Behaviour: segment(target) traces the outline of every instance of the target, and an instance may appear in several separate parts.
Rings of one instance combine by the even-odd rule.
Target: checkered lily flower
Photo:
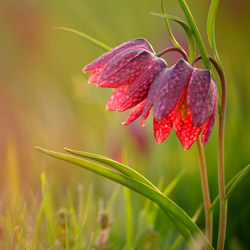
[[[218,99],[218,92],[215,81],[211,76],[211,72],[208,70],[193,68],[181,58],[175,65],[170,68],[163,69],[158,73],[151,86],[143,109],[141,123],[143,124],[153,106],[154,122],[154,133],[156,142],[161,143],[167,138],[173,126],[176,133],[184,149],[189,149],[196,140],[200,133],[202,132],[201,140],[204,145],[208,142],[216,118]]]
[[[150,44],[145,39],[134,39],[114,48],[83,68],[83,72],[93,71],[89,78],[89,82],[95,84],[100,87],[109,88],[114,88],[114,91],[107,103],[106,108],[109,111],[116,110],[121,112],[131,108],[133,108],[125,122],[122,124],[129,124],[140,116],[145,104],[149,89],[154,79],[159,72],[166,67],[166,62],[162,59],[156,56]]]

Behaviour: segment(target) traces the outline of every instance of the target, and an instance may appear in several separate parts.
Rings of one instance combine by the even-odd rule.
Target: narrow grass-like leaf
[[[124,198],[126,214],[126,249],[128,250],[132,249],[133,235],[133,220],[132,211],[131,196],[130,189],[129,189],[125,187],[124,190]]]
[[[67,199],[68,200],[68,204],[70,215],[71,220],[72,224],[72,229],[74,230],[72,230],[74,233],[74,235],[78,235],[79,233],[79,228],[77,220],[77,216],[76,215],[75,210],[72,203],[72,198],[70,192],[68,192]]]
[[[186,4],[185,0],[179,0],[179,3],[185,15],[191,29],[193,33],[195,39],[202,58],[204,62],[204,64],[207,69],[211,69],[211,67],[207,52],[199,31],[192,15],[187,4]]]
[[[34,233],[32,239],[32,247],[33,249],[37,249],[38,247],[38,236],[39,230],[41,223],[44,211],[44,202],[43,200],[40,206],[38,214],[35,225]]]
[[[77,250],[79,248],[80,242],[82,238],[83,233],[85,226],[88,214],[91,198],[92,193],[90,191],[88,194],[86,206],[84,215],[81,226],[80,231],[72,248],[72,249]]]
[[[242,176],[241,178],[241,182],[240,180],[239,184],[246,178],[249,176],[250,166],[250,165],[247,165],[247,166],[237,173],[227,184],[225,188],[226,192],[226,196],[227,198],[227,194],[229,190],[230,190],[232,186],[241,175],[243,174],[243,179],[242,181]],[[209,212],[212,212],[216,206],[219,202],[219,196],[218,194],[212,203],[211,206],[209,210]],[[234,189],[238,186],[237,184]]]
[[[186,34],[188,40],[189,52],[189,63],[190,63],[194,60],[196,53],[195,46],[195,42],[192,31],[191,30],[187,23],[183,21],[183,20],[178,17],[171,15],[166,15],[155,13],[151,13],[152,15],[157,16],[162,18],[166,18],[175,22],[182,26]]]
[[[178,236],[174,242],[173,242],[171,246],[166,249],[170,250],[174,250],[178,247],[182,240],[182,236],[180,236],[182,235]],[[193,217],[192,218],[193,221],[196,222],[198,218],[199,217],[203,206],[201,204],[196,211]]]
[[[70,249],[70,245],[69,244],[70,239],[69,236],[70,238],[69,233],[69,228],[68,217],[66,214],[65,221],[65,225],[66,235],[65,239],[66,243],[65,241],[66,245],[66,250],[69,250]]]
[[[218,63],[220,67],[221,69],[221,64],[217,50],[216,46],[215,33],[215,20],[218,6],[219,2],[219,0],[212,0],[210,5],[207,22],[207,34],[209,43],[214,53],[214,56],[217,63]]]
[[[167,18],[165,17],[164,16],[164,21],[169,34],[172,41],[175,46],[176,47],[182,49],[182,48],[177,41],[174,36],[171,29]],[[167,15],[166,14],[164,6],[164,0],[161,0],[161,10],[163,15]]]
[[[105,213],[109,213],[111,208],[112,208],[113,205],[116,199],[117,198],[120,191],[121,186],[117,186],[115,190],[113,191],[112,195],[109,200],[107,204],[105,209]]]
[[[43,173],[41,174],[42,192],[44,204],[44,212],[48,226],[49,241],[51,245],[52,244],[54,243],[55,235],[55,227],[53,217],[54,219],[52,208],[51,199],[49,191],[46,180],[45,173]]]
[[[22,222],[19,235],[18,236],[18,242],[16,250],[19,250],[21,245],[23,232],[25,218],[26,216],[26,205],[25,203],[23,210],[23,215]]]
[[[100,163],[105,164],[110,167],[115,169],[120,172],[137,180],[150,186],[155,189],[157,189],[152,183],[143,176],[131,168],[123,164],[113,160],[107,157],[95,154],[79,151],[73,150],[66,148],[64,148],[64,150],[71,153],[79,156],[82,157],[93,160]]]
[[[86,34],[70,28],[62,27],[53,27],[51,28],[61,30],[68,31],[75,34],[80,36],[81,37],[82,37],[89,41],[95,45],[106,51],[109,51],[111,48],[105,44],[90,36]]]
[[[235,190],[243,181],[249,177],[250,173],[250,163],[237,178],[233,183],[226,194],[225,199],[225,200],[230,198],[230,197]]]
[[[117,172],[110,169],[84,159],[65,154],[59,153],[52,151],[36,147],[37,150],[51,156],[74,164],[98,174],[121,184],[150,199],[159,205],[164,211],[169,213],[177,219],[184,225],[189,229],[192,234],[198,236],[204,243],[208,250],[212,250],[213,248],[199,228],[185,212],[177,205],[171,200],[158,191],[145,184],[123,174]]]

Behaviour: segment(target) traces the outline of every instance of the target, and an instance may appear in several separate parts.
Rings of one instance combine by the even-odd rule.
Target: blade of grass
[[[227,192],[225,198],[225,200],[230,198],[232,194],[239,185],[243,183],[242,182],[248,178],[250,174],[250,163],[239,175],[236,179],[232,184],[228,191]]]
[[[150,14],[163,18],[168,18],[166,19],[171,20],[178,23],[180,25],[181,25],[185,32],[188,40],[189,52],[189,63],[190,63],[194,60],[196,53],[195,46],[195,42],[192,31],[191,30],[187,23],[183,21],[183,20],[178,17],[171,15],[165,15],[151,12]]]
[[[185,15],[191,29],[195,39],[202,58],[204,62],[204,64],[207,69],[211,69],[211,67],[207,52],[203,41],[201,37],[200,33],[192,15],[187,4],[186,4],[185,0],[179,0],[179,3]]]
[[[44,212],[48,226],[48,231],[50,245],[54,243],[55,235],[55,227],[53,219],[54,218],[52,208],[51,200],[49,191],[46,180],[45,173],[43,173],[41,174],[42,192],[44,204]]]
[[[75,34],[80,36],[81,37],[82,37],[89,41],[95,45],[106,51],[109,51],[111,48],[105,44],[90,36],[86,34],[70,28],[62,27],[51,27],[54,29],[67,31]]]
[[[246,177],[243,178],[246,178],[249,174],[249,167],[250,165],[248,165],[244,168],[233,177],[227,184],[225,188],[226,192],[228,192],[228,191],[236,180],[237,180],[242,173],[246,171],[246,173],[248,173]],[[212,212],[216,206],[219,202],[219,196],[218,194],[212,203],[211,206],[209,210],[209,212]]]
[[[70,238],[69,233],[69,228],[68,219],[68,215],[66,215],[65,220],[65,225],[66,235],[65,240],[66,246],[66,250],[69,250],[70,248],[70,244],[69,243],[70,239],[69,236]]]
[[[210,5],[207,22],[207,34],[209,43],[214,53],[214,56],[216,61],[220,67],[222,69],[221,64],[217,50],[216,46],[215,33],[215,20],[218,6],[219,2],[219,0],[212,0]]]
[[[121,184],[124,186],[128,187],[138,193],[157,203],[164,211],[170,213],[184,225],[188,228],[193,235],[199,236],[204,243],[208,250],[213,250],[213,248],[199,228],[186,213],[182,209],[166,196],[147,185],[123,174],[117,172],[107,168],[95,163],[80,158],[65,154],[52,151],[37,147],[34,147],[39,151],[51,156],[74,164],[98,174]]]
[[[18,242],[16,250],[19,250],[21,245],[23,233],[24,223],[26,215],[26,205],[25,203],[23,210],[23,217],[21,226],[19,235],[18,236]]]
[[[102,163],[110,167],[115,169],[120,172],[137,180],[148,185],[153,188],[157,190],[157,188],[148,180],[143,176],[131,168],[123,164],[106,157],[99,155],[85,152],[73,150],[66,148],[64,148],[64,150],[78,156],[93,160],[97,162]]]
[[[174,46],[178,48],[182,49],[182,48],[177,41],[174,36],[171,29],[167,18],[165,17],[164,16],[164,21],[170,37],[172,42],[173,42]],[[161,10],[163,15],[165,16],[166,14],[164,6],[164,0],[161,0]]]
[[[40,247],[38,243],[38,236],[39,230],[41,223],[44,211],[44,202],[43,200],[40,206],[38,214],[35,225],[34,233],[32,239],[32,249],[40,249]]]
[[[182,236],[180,236],[182,235],[178,236],[174,242],[173,242],[171,246],[166,249],[167,250],[167,249],[170,250],[174,250],[178,247],[182,240]],[[192,218],[193,221],[196,222],[201,212],[202,208],[202,204],[201,204],[196,211],[193,217]]]
[[[68,202],[69,212],[70,212],[70,216],[72,223],[72,224],[74,235],[78,235],[79,233],[79,228],[77,220],[77,217],[75,211],[73,207],[72,200],[70,192],[68,192],[67,198]]]
[[[85,226],[87,218],[90,205],[91,197],[92,193],[90,191],[88,194],[86,206],[84,215],[81,226],[79,233],[73,246],[72,249],[77,250],[80,244]]]

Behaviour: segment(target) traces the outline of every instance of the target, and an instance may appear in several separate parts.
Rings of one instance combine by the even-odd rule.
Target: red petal
[[[184,149],[189,149],[191,146],[196,140],[202,130],[203,126],[202,124],[200,127],[194,127],[192,119],[192,116],[189,108],[188,107],[186,114],[185,119],[183,122],[181,113],[184,107],[184,105],[183,105],[179,113],[178,113],[174,122],[174,128],[177,135]]]
[[[136,105],[138,106],[135,106],[129,114],[125,122],[123,122],[123,125],[127,125],[129,124],[138,118],[141,114],[145,104],[146,100],[146,99],[144,100],[140,103]]]
[[[116,107],[119,100],[121,96],[125,91],[126,90],[126,86],[123,86],[119,88],[114,91],[110,97],[106,105],[106,110],[108,111],[112,111],[116,110]]]
[[[88,82],[93,84],[97,84],[97,81],[102,72],[104,66],[96,68],[95,68],[91,74],[88,80]]]
[[[156,121],[158,120],[154,119],[154,133],[155,139],[157,143],[161,143],[167,138],[170,133],[173,126],[174,121],[176,116],[176,107],[169,115],[162,120],[160,121]]]
[[[191,112],[193,118],[193,122],[196,127],[198,127],[205,123],[210,117],[213,110],[214,106],[217,101],[217,97],[218,93],[217,88],[215,82],[211,77],[211,72],[208,70],[198,69],[194,69],[190,81],[188,88],[187,98],[187,102]]]
[[[116,88],[123,85],[127,85],[133,83],[136,78],[143,72],[147,69],[148,65],[152,63],[154,56],[153,54],[144,50],[134,49],[116,56],[108,63],[106,65],[103,70],[101,75],[98,80],[98,85],[102,87],[112,88]]]
[[[178,101],[189,81],[193,68],[186,62],[182,59],[180,59],[176,64],[167,71],[165,81],[164,79],[164,84],[159,92],[158,97],[155,99],[153,104],[154,108],[154,114],[156,121],[160,121],[170,113],[174,108],[178,102]]]
[[[160,58],[156,57],[154,57],[152,64],[148,66],[148,68],[131,84],[127,90],[121,97],[118,104],[117,109],[119,111],[124,111],[132,107],[133,107],[139,103],[147,97],[150,86],[158,72],[163,68],[167,66],[166,65],[165,61]]]
[[[153,52],[153,50],[150,44],[144,39],[136,39],[129,41],[122,44],[112,49],[95,60],[91,63],[84,67],[83,70],[85,72],[95,69],[97,67],[103,66],[108,62],[115,56],[120,53],[128,49],[135,48],[139,48],[147,50],[151,52]]]
[[[213,110],[211,117],[209,119],[205,124],[203,132],[201,138],[202,143],[205,145],[208,141],[210,137],[211,133],[215,123],[217,111],[217,101],[216,103]]]

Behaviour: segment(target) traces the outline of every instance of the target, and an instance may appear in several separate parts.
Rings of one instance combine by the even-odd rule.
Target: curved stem
[[[210,62],[212,63],[220,77],[221,85],[221,111],[219,115],[218,148],[218,182],[219,186],[220,206],[220,212],[219,231],[217,245],[217,250],[221,250],[224,249],[225,236],[226,232],[227,210],[227,200],[225,200],[226,193],[225,188],[224,164],[224,133],[225,123],[226,105],[227,93],[226,86],[226,82],[224,73],[217,63],[213,58],[209,57]],[[200,59],[202,58],[199,56],[193,61],[192,65]]]
[[[200,170],[201,180],[203,197],[205,216],[205,228],[206,236],[209,242],[212,242],[213,220],[212,221],[213,216],[211,212],[210,214],[209,211],[211,205],[209,189],[207,174],[206,164],[205,159],[204,153],[200,137],[199,136],[196,142],[199,160]]]
[[[187,61],[188,61],[188,57],[185,51],[182,49],[174,47],[171,47],[167,48],[160,52],[155,55],[159,57],[160,57],[166,53],[167,53],[171,51],[176,51],[182,54],[183,58]]]

